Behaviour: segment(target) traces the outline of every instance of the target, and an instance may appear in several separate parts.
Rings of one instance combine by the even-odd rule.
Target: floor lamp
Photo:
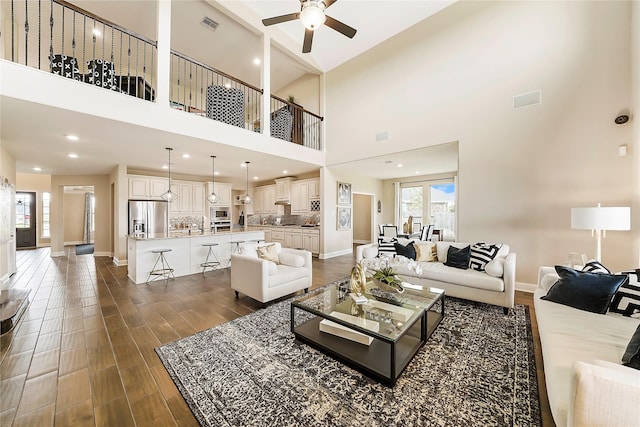
[[[596,244],[596,260],[601,263],[601,239],[605,236],[606,230],[630,230],[630,207],[601,207],[599,202],[598,207],[578,208],[571,208],[571,229],[583,229],[592,230],[592,237],[595,230]]]

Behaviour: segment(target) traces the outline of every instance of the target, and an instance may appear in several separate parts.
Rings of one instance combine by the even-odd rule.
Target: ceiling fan
[[[310,53],[314,31],[324,24],[333,29],[350,38],[354,37],[357,30],[325,14],[325,10],[338,0],[300,0],[302,11],[285,15],[264,19],[262,21],[265,26],[277,24],[297,19],[300,19],[305,27],[305,33],[302,51],[304,53]]]

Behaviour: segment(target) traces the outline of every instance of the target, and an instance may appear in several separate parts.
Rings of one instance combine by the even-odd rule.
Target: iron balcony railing
[[[10,47],[5,53],[14,62],[54,73],[66,78],[120,92],[150,101],[155,101],[157,75],[156,64],[158,52],[156,42],[62,0],[10,0],[11,26]],[[257,132],[261,132],[263,90],[205,64],[172,50],[170,61],[170,103],[171,107]],[[321,151],[321,117],[296,104],[272,95],[270,101],[270,120],[271,136]]]

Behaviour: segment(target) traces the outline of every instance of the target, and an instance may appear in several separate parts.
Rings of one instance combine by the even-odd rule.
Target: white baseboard
[[[61,251],[57,252],[51,252],[50,256],[53,257],[60,257],[65,256],[65,252],[64,251]]]
[[[119,266],[124,266],[128,265],[128,260],[126,259],[121,260],[115,257],[113,257],[113,261],[114,265]]]
[[[50,243],[41,243],[36,245],[37,248],[50,247]]]
[[[343,249],[345,250],[328,253],[323,253],[319,254],[319,259],[327,259],[339,256],[351,254],[353,253],[353,249]]]
[[[526,283],[520,282],[516,282],[515,286],[515,290],[516,290],[529,293],[534,293],[537,288],[537,285]]]
[[[101,256],[112,257],[112,253],[110,252],[94,252],[93,256]]]

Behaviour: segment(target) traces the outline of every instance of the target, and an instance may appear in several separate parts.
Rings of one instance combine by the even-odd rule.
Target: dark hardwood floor
[[[72,246],[65,257],[50,258],[48,248],[17,252],[18,271],[11,281],[11,287],[31,289],[31,304],[16,328],[0,338],[0,426],[152,426],[198,425],[154,351],[157,346],[231,320],[261,308],[262,304],[242,296],[237,300],[229,286],[230,276],[228,269],[170,280],[167,286],[161,281],[146,285],[135,285],[127,277],[127,267],[115,267],[109,257],[77,256]],[[313,260],[313,287],[317,287],[347,275],[356,260],[351,254],[327,260]],[[530,305],[536,349],[536,360],[544,426],[553,426],[547,400],[539,341],[531,294],[517,292],[516,303]]]

